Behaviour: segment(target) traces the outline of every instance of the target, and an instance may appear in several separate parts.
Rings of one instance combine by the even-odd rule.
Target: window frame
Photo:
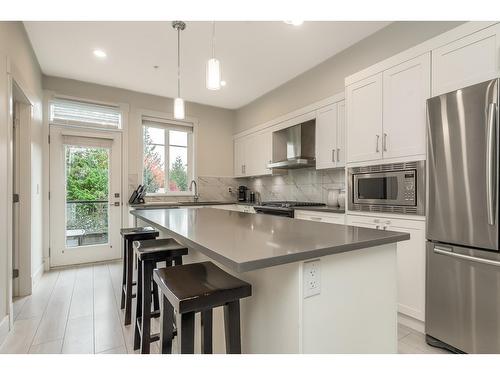
[[[50,94],[47,103],[47,121],[50,127],[52,125],[78,129],[82,129],[97,130],[115,132],[126,132],[127,116],[129,108],[127,104],[106,102],[78,97],[64,95]],[[107,107],[111,109],[116,109],[120,116],[119,126],[111,126],[101,125],[97,123],[87,122],[89,123],[74,121],[59,121],[51,119],[52,104],[58,101],[66,101],[98,106],[103,107]]]
[[[188,169],[187,167],[188,190],[184,191],[174,191],[166,190],[165,192],[149,193],[145,195],[149,197],[182,196],[193,196],[195,192],[189,191],[189,184],[191,180],[196,180],[195,167],[195,148],[196,128],[194,122],[182,122],[163,117],[159,117],[152,115],[143,113],[140,117],[140,131],[141,137],[140,156],[140,160],[144,161],[144,127],[150,127],[165,130],[165,143],[164,147],[165,169],[165,189],[168,188],[169,175],[170,155],[169,130],[188,132],[187,141],[187,159]],[[144,164],[142,161],[140,171],[140,181],[144,185]],[[176,144],[171,146],[178,147]]]

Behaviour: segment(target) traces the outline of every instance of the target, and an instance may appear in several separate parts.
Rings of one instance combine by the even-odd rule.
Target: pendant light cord
[[[180,28],[177,28],[178,37],[177,40],[177,50],[178,58],[177,60],[178,64],[177,71],[178,89],[178,98],[182,97],[180,95]]]
[[[212,58],[215,58],[215,21],[213,21],[212,28]]]

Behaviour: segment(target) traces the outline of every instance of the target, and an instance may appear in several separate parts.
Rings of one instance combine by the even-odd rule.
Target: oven
[[[418,161],[412,162],[388,164],[359,167],[352,167],[348,169],[348,209],[352,211],[387,212],[402,214],[425,215],[425,161]]]

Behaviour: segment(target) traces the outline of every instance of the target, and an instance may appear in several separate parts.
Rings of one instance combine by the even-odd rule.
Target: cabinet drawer
[[[340,214],[324,212],[307,211],[303,211],[297,210],[294,214],[296,219],[315,221],[328,223],[341,224],[345,224],[345,214]]]

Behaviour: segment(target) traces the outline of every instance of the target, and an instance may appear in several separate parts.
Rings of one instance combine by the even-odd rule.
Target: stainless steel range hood
[[[268,165],[268,168],[285,169],[293,169],[313,167],[316,165],[315,154],[315,119],[314,119],[274,132],[273,133],[273,162]]]

